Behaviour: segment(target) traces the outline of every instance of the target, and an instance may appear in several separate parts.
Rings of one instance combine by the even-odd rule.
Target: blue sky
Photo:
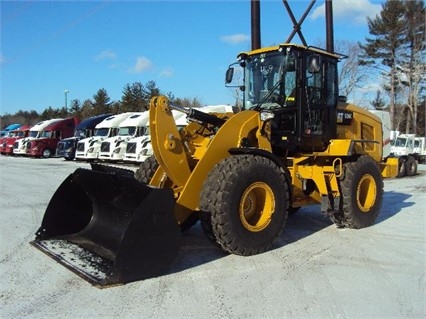
[[[49,1],[5,1],[1,0],[1,42],[0,55],[1,87],[0,114],[12,114],[20,110],[32,110],[41,111],[50,106],[56,108],[64,106],[66,89],[68,103],[74,99],[91,99],[100,88],[105,88],[112,100],[121,100],[123,87],[128,83],[154,81],[161,90],[173,93],[176,97],[197,98],[204,104],[231,104],[234,100],[232,92],[224,86],[224,75],[229,63],[234,63],[237,53],[251,49],[250,0],[218,1]],[[371,0],[333,0],[335,40],[363,41],[369,35],[366,20],[367,15],[373,17],[381,10],[381,1]],[[261,38],[262,46],[274,45],[285,41],[291,33],[293,25],[281,0],[261,0]],[[324,0],[318,0],[302,26],[302,31],[309,45],[325,39]],[[310,1],[295,0],[288,2],[297,20],[301,17]],[[296,35],[292,42],[301,43]]]

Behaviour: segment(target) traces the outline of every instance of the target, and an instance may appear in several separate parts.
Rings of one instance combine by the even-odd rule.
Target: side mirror
[[[320,72],[322,63],[321,56],[317,54],[315,54],[308,57],[308,66],[307,66],[309,74],[310,73],[316,73]]]
[[[225,83],[228,84],[232,82],[234,72],[234,68],[233,67],[229,67],[227,71],[226,72]]]

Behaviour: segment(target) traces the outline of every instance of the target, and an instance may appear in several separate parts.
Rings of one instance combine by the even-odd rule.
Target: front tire
[[[217,164],[210,173],[203,186],[200,201],[200,209],[203,215],[202,222],[205,231],[210,217],[211,226],[206,235],[214,240],[226,251],[234,254],[247,256],[264,252],[272,246],[274,241],[281,233],[287,219],[289,203],[289,185],[284,171],[272,161],[264,157],[251,155],[237,155],[228,157]]]
[[[50,148],[47,148],[43,149],[42,153],[41,157],[42,155],[42,158],[50,158],[52,155],[52,150]]]
[[[405,159],[401,157],[401,158],[398,159],[398,173],[396,177],[404,177],[406,174],[406,166]]]
[[[153,155],[144,160],[138,168],[135,173],[135,179],[140,182],[148,184],[151,180],[159,166],[159,165],[154,155]]]
[[[332,219],[338,226],[358,229],[370,226],[374,223],[381,210],[383,195],[383,180],[379,169],[374,159],[367,155],[363,155],[355,162],[344,163],[344,172],[343,176],[340,180],[340,188],[341,196],[339,213],[333,215]]]

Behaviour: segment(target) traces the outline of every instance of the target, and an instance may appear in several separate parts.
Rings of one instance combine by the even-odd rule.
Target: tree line
[[[55,108],[50,106],[45,109],[40,113],[34,110],[28,111],[24,111],[20,110],[14,114],[6,114],[1,117],[1,121],[2,128],[14,123],[19,123],[31,126],[41,121],[56,118],[65,118],[75,116],[82,120],[94,116],[102,114],[117,114],[127,112],[142,112],[148,110],[150,101],[152,97],[160,95],[165,95],[174,103],[187,107],[201,107],[202,103],[196,98],[177,98],[170,92],[164,93],[159,89],[154,81],[149,81],[146,83],[137,82],[126,84],[123,89],[121,101],[113,101],[109,96],[106,89],[102,88],[97,91],[91,99],[87,99],[82,102],[78,99],[72,99],[68,107]]]

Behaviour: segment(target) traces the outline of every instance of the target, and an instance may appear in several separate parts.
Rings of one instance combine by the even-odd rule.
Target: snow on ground
[[[383,208],[376,224],[363,230],[338,229],[326,218],[320,214],[318,206],[306,207],[290,218],[274,249],[256,256],[244,257],[224,254],[204,237],[201,227],[197,225],[184,234],[184,241],[177,259],[166,275],[113,288],[97,289],[29,244],[40,225],[47,205],[54,192],[65,178],[78,167],[88,167],[86,163],[66,162],[61,159],[46,159],[15,158],[0,156],[1,207],[0,242],[0,318],[9,318],[208,318],[425,318],[425,248],[426,166],[420,165],[420,174],[410,178],[386,180]]]

